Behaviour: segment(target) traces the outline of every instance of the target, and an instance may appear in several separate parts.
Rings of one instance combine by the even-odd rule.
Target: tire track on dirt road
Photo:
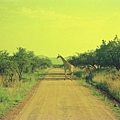
[[[14,120],[117,120],[116,118],[108,106],[107,106],[101,101],[90,93],[88,89],[82,86],[74,80],[73,81],[69,80],[64,80],[64,76],[63,71],[64,70],[56,68],[51,70],[45,75],[45,76],[43,80],[40,83],[36,91],[26,104],[21,110]]]

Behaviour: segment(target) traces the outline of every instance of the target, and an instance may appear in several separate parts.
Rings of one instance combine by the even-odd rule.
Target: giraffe
[[[72,78],[74,71],[73,72],[74,66],[65,60],[62,56],[58,54],[57,59],[60,58],[61,58],[62,61],[64,65],[64,69],[65,79],[67,79],[67,71],[68,69],[71,74],[70,78],[72,81]]]

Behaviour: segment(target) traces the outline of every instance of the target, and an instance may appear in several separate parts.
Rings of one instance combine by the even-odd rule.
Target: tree
[[[70,57],[69,57],[67,61],[71,64],[75,66],[76,68],[79,64],[79,57],[77,56],[72,56]]]
[[[40,67],[43,68],[51,67],[52,63],[50,62],[52,61],[47,58],[40,58],[39,64],[40,62]]]
[[[98,59],[97,60],[97,64],[98,64],[103,67],[108,67],[106,66],[110,67],[114,67],[118,70],[120,70],[120,41],[117,36],[116,34],[115,38],[107,43],[105,43],[107,42],[103,40],[102,42],[102,46],[101,44],[100,47],[96,49],[96,55]]]
[[[13,64],[14,66],[12,59],[11,61],[11,56],[8,55],[10,54],[6,51],[0,51],[0,75],[2,76],[2,80],[4,81],[2,81],[5,86],[9,85],[8,84],[8,82],[12,82],[13,81],[13,77],[15,73],[13,68]]]
[[[37,69],[46,68],[51,66],[52,65],[51,61],[47,58],[41,58],[37,56],[36,57],[33,51],[28,51],[24,48],[20,47],[18,49],[17,47],[17,52],[15,53],[11,56],[8,55],[10,54],[6,51],[0,51],[0,74],[2,77],[2,82],[4,86],[9,86],[7,85],[11,82],[13,82],[13,78],[17,79],[16,78],[15,74],[16,75],[17,74],[19,78],[19,80],[20,82],[24,73],[34,72]]]
[[[16,71],[16,73],[17,73],[19,77],[19,82],[22,78],[22,75],[23,73],[29,65],[30,64],[27,52],[25,48],[22,48],[20,47],[16,49],[19,50],[15,53],[14,53],[13,57],[14,63],[14,67]]]
[[[119,40],[117,34],[116,37],[113,39],[115,40],[109,41],[108,45],[109,49],[108,51],[109,55],[109,56],[111,60],[112,65],[119,71],[120,69],[120,38]]]
[[[37,68],[40,68],[41,59],[37,56],[34,56],[31,60],[31,67],[33,69],[31,69],[33,73]]]
[[[0,51],[0,73],[3,74],[4,74],[6,69],[8,68],[9,54],[7,51]]]

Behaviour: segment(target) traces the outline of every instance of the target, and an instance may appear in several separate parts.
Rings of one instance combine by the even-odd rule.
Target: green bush
[[[81,71],[77,71],[73,74],[79,78],[81,78],[82,74],[82,72]]]

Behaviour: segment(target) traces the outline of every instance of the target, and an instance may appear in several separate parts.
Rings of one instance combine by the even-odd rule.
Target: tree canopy
[[[0,75],[4,77],[4,75],[6,79],[8,76],[8,81],[12,81],[13,76],[16,74],[18,75],[19,81],[21,81],[23,73],[28,73],[36,71],[36,69],[42,69],[48,67],[50,67],[52,65],[51,61],[47,58],[40,58],[40,57],[35,55],[33,51],[29,51],[25,49],[27,48],[18,47],[20,48],[17,48],[17,52],[15,54],[14,52],[12,56],[11,57],[7,51],[5,51],[1,50],[0,53]]]
[[[117,35],[116,35],[114,39],[109,41],[108,43],[104,40],[102,40],[102,44],[94,50],[83,53],[77,53],[77,56],[73,56],[67,60],[69,61],[69,62],[75,66],[83,66],[90,65],[96,67],[94,66],[107,67],[114,67],[118,70],[120,70],[120,40]]]

